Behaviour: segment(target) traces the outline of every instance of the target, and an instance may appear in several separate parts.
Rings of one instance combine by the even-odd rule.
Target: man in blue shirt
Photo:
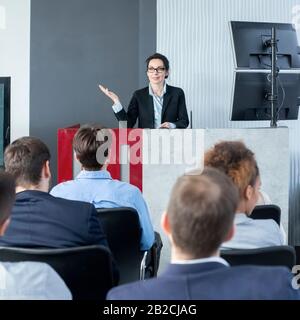
[[[143,251],[150,249],[154,241],[154,234],[153,227],[151,222],[147,205],[139,189],[128,183],[117,180],[113,180],[110,174],[106,169],[106,164],[100,163],[97,159],[97,152],[104,142],[97,139],[97,135],[101,130],[101,126],[82,126],[76,134],[73,141],[73,146],[77,160],[80,162],[82,170],[74,180],[61,183],[54,187],[51,191],[51,195],[72,200],[78,200],[91,203],[97,208],[105,208],[128,207],[134,208],[138,213],[142,232],[140,248]]]

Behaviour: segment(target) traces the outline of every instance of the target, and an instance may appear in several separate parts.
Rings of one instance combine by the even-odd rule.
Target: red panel
[[[142,163],[143,157],[142,151],[143,143],[143,130],[141,129],[132,129],[128,130],[128,143],[130,147],[130,183],[135,186],[139,188],[142,193],[143,189],[143,167]]]
[[[81,125],[76,125],[66,128],[62,128],[58,129],[57,135],[58,143],[58,183],[74,179],[73,178],[73,151],[72,144],[73,138]]]
[[[142,147],[143,129],[112,129],[113,133],[114,133],[112,143],[110,158],[111,159],[108,168],[113,178],[119,180],[121,179],[120,160],[120,150],[122,145],[128,145],[130,149],[130,162],[129,167],[130,173],[129,182],[137,187],[142,191],[143,182],[142,175],[143,177],[142,156]]]
[[[111,129],[113,138],[112,143],[112,145],[110,151],[110,155],[109,164],[107,168],[107,169],[110,173],[113,179],[115,179],[120,180],[121,178],[119,158],[120,158],[120,148],[116,146],[119,146],[119,132],[118,134],[119,129]]]
[[[120,145],[129,145],[130,149],[130,180],[129,182],[137,187],[142,191],[143,181],[142,148],[143,129],[111,129],[113,133],[112,148],[111,146],[109,164],[107,169],[110,173],[113,179],[118,179],[119,181],[121,177],[120,162]],[[73,178],[73,152],[72,143],[74,136],[79,129],[80,125],[70,127],[58,129],[58,183],[74,179]]]

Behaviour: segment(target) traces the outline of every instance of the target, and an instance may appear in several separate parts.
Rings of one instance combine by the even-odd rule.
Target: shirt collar
[[[187,265],[203,263],[214,262],[220,263],[226,266],[230,266],[229,265],[223,258],[219,257],[210,257],[206,258],[199,259],[187,260],[177,260],[170,262],[173,264],[183,264]]]
[[[250,218],[244,213],[236,213],[235,216],[234,220],[235,224],[245,222],[243,221],[248,221]]]
[[[76,177],[76,179],[109,179],[111,180],[112,178],[109,172],[106,170],[92,171],[82,170]]]
[[[160,98],[164,96],[166,92],[167,88],[166,80],[164,83],[163,94]],[[149,85],[149,95],[154,96],[154,95],[150,82]]]

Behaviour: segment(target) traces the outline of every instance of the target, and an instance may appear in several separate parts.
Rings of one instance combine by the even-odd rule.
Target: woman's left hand
[[[169,122],[165,122],[161,124],[160,128],[166,128],[170,129],[170,123]]]

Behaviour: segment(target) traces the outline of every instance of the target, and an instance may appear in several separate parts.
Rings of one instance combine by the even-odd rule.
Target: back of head
[[[259,175],[259,170],[255,159],[254,154],[251,150],[247,148],[243,142],[239,141],[223,141],[215,145],[205,153],[204,162],[205,167],[211,167],[220,170],[230,177],[239,190],[240,198],[242,198],[245,190],[248,185],[254,186],[256,180]]]
[[[99,125],[85,125],[80,128],[75,135],[73,141],[73,147],[77,158],[83,167],[84,169],[92,171],[100,170],[104,164],[106,159],[108,155],[108,146],[107,146],[110,134],[108,129],[106,129]]]
[[[15,179],[17,186],[38,185],[40,181],[41,177],[42,169],[46,162],[50,160],[50,152],[48,148],[40,139],[32,137],[24,137],[16,140],[6,148],[4,156],[4,160],[6,172],[10,173]]]
[[[234,215],[238,202],[238,191],[232,182],[226,175],[219,171],[211,168],[205,168],[202,172],[199,170],[192,172],[179,178],[173,188],[170,199],[167,211],[173,242],[176,247],[182,252],[196,259],[210,256],[216,252],[228,234],[233,225]]]
[[[0,226],[7,220],[10,215],[10,212],[14,202],[15,196],[15,183],[13,177],[9,174],[5,172],[1,171],[0,174]]]

